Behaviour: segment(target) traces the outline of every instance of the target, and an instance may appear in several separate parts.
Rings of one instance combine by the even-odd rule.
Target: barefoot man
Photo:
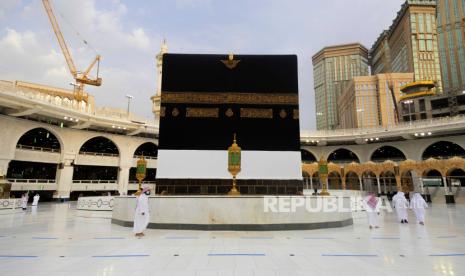
[[[134,225],[133,230],[135,234],[136,238],[140,238],[144,236],[143,230],[144,232],[147,227],[149,222],[149,216],[150,218],[149,212],[148,195],[150,195],[150,191],[149,187],[144,187],[141,192],[137,197],[136,200],[137,200],[134,221]]]

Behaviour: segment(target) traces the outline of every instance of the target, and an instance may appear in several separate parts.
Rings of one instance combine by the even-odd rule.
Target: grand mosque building
[[[155,120],[145,120],[123,110],[95,106],[92,100],[77,101],[72,98],[73,91],[17,81],[0,81],[0,122],[3,132],[0,153],[0,176],[12,184],[12,194],[17,195],[25,191],[38,191],[45,198],[59,200],[76,200],[79,195],[127,194],[137,190],[137,182],[135,177],[136,163],[141,155],[147,160],[147,175],[143,183],[150,186],[158,193],[165,191],[174,194],[192,194],[188,187],[156,185],[158,147],[158,122],[160,111],[160,87],[152,98]],[[431,195],[433,202],[444,202],[452,197],[457,203],[465,203],[465,158],[465,117],[460,115],[403,123],[389,127],[310,131],[301,132],[301,142],[303,186],[282,187],[278,184],[257,185],[242,188],[249,194],[295,194],[304,189],[321,189],[318,173],[318,161],[323,158],[329,162],[328,190],[351,190],[372,191],[379,194],[393,193],[399,187],[408,192],[416,190]],[[211,186],[210,193],[221,193],[221,187]],[[168,50],[164,44],[158,58]],[[161,75],[161,63],[157,62],[158,74]]]
[[[266,47],[255,54],[170,53],[165,40],[155,58],[156,92],[148,94],[145,105],[152,107],[153,118],[144,118],[130,112],[130,94],[127,110],[97,105],[85,86],[101,86],[103,77],[99,75],[100,57],[98,53],[87,69],[78,70],[59,25],[64,17],[56,19],[50,0],[41,0],[74,81],[72,90],[12,79],[0,80],[0,275],[11,275],[287,275],[463,275],[465,268],[465,59],[465,0],[405,0],[391,26],[381,34],[370,50],[358,42],[324,47],[312,57],[315,99],[316,130],[301,130],[302,104],[299,100],[299,60],[309,64],[310,58],[287,53],[277,54]],[[166,23],[166,16],[196,36],[203,35],[192,22],[200,19],[221,36],[228,35],[252,45],[255,41],[227,28],[236,17],[257,30],[276,27],[274,31],[295,29],[297,24],[316,26],[331,36],[324,23],[313,24],[307,13],[286,15],[286,6],[307,10],[306,4],[297,2],[266,6],[255,3],[228,4],[194,3],[123,3],[128,1],[87,1],[82,12],[94,5],[100,13],[95,18],[109,17],[114,11],[106,6],[118,6],[117,13],[128,18],[137,6],[138,17],[154,17]],[[25,12],[36,6],[18,2],[0,6],[0,20],[41,25],[39,21]],[[321,14],[336,24],[335,16],[348,23],[355,13],[348,8],[355,5],[341,1],[330,4],[331,16],[323,9]],[[362,12],[366,25],[383,19]],[[10,15],[4,9],[10,4],[23,12]],[[132,21],[111,20],[112,30]],[[250,22],[250,15],[267,23],[262,26]],[[60,1],[71,8],[84,1]],[[299,43],[290,31],[285,42]],[[133,36],[145,35],[143,28],[134,30]],[[361,27],[337,30],[365,32]],[[316,11],[327,1],[310,5]],[[174,7],[165,14],[162,7]],[[177,43],[189,42],[189,35]],[[161,31],[176,31],[162,26]],[[103,34],[99,39],[112,41]],[[275,7],[277,17],[269,12]],[[289,16],[294,19],[284,24]]]

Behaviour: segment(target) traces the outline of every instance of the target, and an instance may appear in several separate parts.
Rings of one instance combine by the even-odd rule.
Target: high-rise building
[[[397,108],[397,100],[401,95],[400,88],[406,84],[413,81],[413,73],[390,73],[388,74],[380,74],[369,76],[363,76],[355,77],[348,82],[338,100],[339,128],[370,128],[382,126],[387,127],[392,126],[398,123],[399,119]]]
[[[335,129],[338,125],[338,117],[337,100],[343,89],[344,85],[354,77],[367,75],[369,74],[368,57],[368,50],[362,45],[357,43],[343,45],[331,46],[324,48],[312,57],[314,82],[317,129]]]
[[[462,92],[465,88],[465,5],[465,1],[461,0],[438,0],[437,15],[437,30],[439,38],[439,52],[442,72],[442,76],[444,91],[453,93]]]
[[[406,0],[390,28],[382,33],[370,50],[370,63],[372,67],[372,72],[376,74],[396,72],[403,73],[414,73],[414,81],[434,81],[436,84],[436,92],[442,92],[442,85],[436,22],[436,0]]]
[[[379,74],[383,73],[392,72],[391,63],[391,59],[389,46],[388,35],[388,31],[384,30],[381,34],[377,41],[375,43],[370,51],[370,58],[371,74]]]

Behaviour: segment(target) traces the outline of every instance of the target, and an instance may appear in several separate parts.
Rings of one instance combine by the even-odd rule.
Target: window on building
[[[411,23],[412,33],[416,33],[417,31],[416,15],[414,14],[412,14],[411,17]]]
[[[422,51],[426,51],[426,44],[424,39],[420,39],[419,42],[419,50]]]
[[[424,99],[420,99],[419,102],[419,110],[421,111],[425,111],[425,101]]]
[[[424,19],[423,14],[418,14],[418,29],[420,33],[424,33],[425,29],[424,31]]]
[[[440,99],[431,101],[431,107],[433,110],[438,109],[447,108],[448,106],[448,102],[447,98],[442,98],[444,99]]]
[[[426,14],[425,16],[426,22],[426,32],[431,33],[432,31],[431,16],[430,14]]]

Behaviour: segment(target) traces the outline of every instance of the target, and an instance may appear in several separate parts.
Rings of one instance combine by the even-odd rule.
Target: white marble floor
[[[134,239],[131,229],[111,224],[109,219],[76,217],[74,204],[41,204],[35,214],[28,210],[26,214],[0,215],[0,275],[183,275],[286,275],[455,275],[465,275],[465,206],[433,205],[427,212],[427,225],[423,226],[414,223],[415,219],[410,212],[410,225],[396,224],[393,214],[383,215],[381,229],[369,230],[365,218],[356,219],[353,226],[343,228],[306,231],[272,232],[219,232],[148,230],[144,239]]]

